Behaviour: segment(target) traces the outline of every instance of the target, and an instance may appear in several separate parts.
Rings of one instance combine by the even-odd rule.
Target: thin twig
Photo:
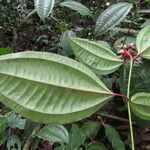
[[[116,120],[122,121],[125,122],[129,122],[129,120],[127,119],[116,116],[114,116],[102,113],[97,113],[97,115],[99,115],[103,117],[110,118]],[[137,124],[134,122],[132,122],[132,124]]]

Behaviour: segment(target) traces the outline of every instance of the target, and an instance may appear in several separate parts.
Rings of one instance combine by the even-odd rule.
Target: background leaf
[[[66,123],[76,121],[88,117],[99,109],[106,104],[113,94],[99,79],[93,72],[78,62],[62,56],[50,53],[38,52],[21,52],[23,53],[18,53],[0,56],[0,101],[8,107],[20,114],[26,117],[30,120],[37,122],[48,123]]]
[[[45,140],[56,143],[56,142],[63,143],[69,143],[69,135],[67,130],[61,125],[47,125],[41,129],[37,135],[38,137],[44,140]]]
[[[82,133],[78,125],[76,124],[72,124],[71,133],[70,131],[69,138],[69,145],[71,148],[71,150],[75,150],[76,149],[83,144],[84,144],[84,140],[85,140],[83,136],[82,137]]]
[[[99,122],[95,121],[89,121],[87,122],[80,128],[83,135],[83,138],[84,136],[86,140],[87,139],[91,137],[95,137],[98,133],[100,129],[101,125]]]
[[[13,134],[8,138],[7,143],[7,149],[10,150],[21,150],[21,142],[18,136],[14,134]]]
[[[92,142],[87,145],[87,150],[108,150],[102,143],[98,142]]]
[[[149,92],[150,94],[150,64],[149,66],[150,62],[150,61],[145,59],[143,59],[141,64],[141,62],[135,62],[133,63],[132,76],[131,85],[130,96],[131,96],[139,92]],[[121,89],[121,93],[126,94],[127,92],[127,87],[129,71],[129,65],[127,64],[128,65],[123,65],[121,69],[119,81],[120,89]]]
[[[70,0],[72,1],[67,1],[60,4],[61,6],[65,6],[71,9],[76,11],[82,15],[83,16],[88,16],[93,17],[92,13],[87,7],[82,4],[78,2],[74,1]]]
[[[97,36],[98,36],[104,33],[115,26],[119,24],[126,16],[130,11],[132,7],[132,4],[124,2],[120,2],[120,3],[115,4],[106,9],[98,18],[96,22],[95,32]]]
[[[131,108],[132,110],[135,114],[136,115],[141,118],[145,120],[150,120],[150,93],[146,93],[142,92],[144,93],[138,93],[132,96],[131,101]]]
[[[14,113],[12,114],[11,115],[7,117],[8,121],[8,126],[12,127],[10,128],[15,128],[24,129],[25,124],[26,120],[26,119],[21,118],[21,116]]]
[[[53,9],[55,2],[55,0],[34,0],[34,3],[35,9],[41,19],[44,20],[50,15]]]
[[[136,44],[138,52],[139,53],[141,57],[148,59],[150,59],[150,26],[146,26],[145,28],[140,31],[138,35],[136,40]]]
[[[13,53],[13,50],[9,48],[0,48],[0,55],[5,55],[6,54]]]
[[[0,117],[0,145],[4,143],[6,141],[7,137],[7,130],[6,132],[7,124],[7,118],[3,117]]]
[[[135,44],[136,40],[136,38],[129,36],[125,36],[123,37],[122,37],[116,40],[114,44],[114,48],[116,49],[120,48],[118,47],[121,46],[123,44],[128,44],[126,45],[131,44]]]
[[[123,142],[121,141],[120,136],[117,130],[111,126],[107,124],[104,125],[105,131],[105,133],[108,139],[111,143],[113,148],[115,149],[113,150],[125,150],[125,147]]]
[[[106,47],[103,46],[98,43],[85,39],[78,38],[72,37],[71,38],[71,45],[74,52],[79,61],[80,61],[95,72],[96,73],[103,75],[111,73],[118,69],[122,64],[122,60],[119,59],[116,54]]]
[[[64,32],[63,32],[60,38],[60,45],[63,49],[68,55],[72,55],[73,53],[69,40],[69,37],[74,36],[75,36],[75,33],[69,30],[68,30]]]

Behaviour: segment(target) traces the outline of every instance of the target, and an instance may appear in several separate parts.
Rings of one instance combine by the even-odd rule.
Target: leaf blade
[[[125,150],[125,147],[123,142],[121,141],[120,136],[117,130],[111,126],[107,124],[104,125],[105,131],[105,133],[111,143],[113,148],[116,150]]]
[[[96,23],[95,32],[97,36],[98,36],[104,33],[108,30],[114,27],[120,23],[126,16],[130,11],[132,8],[132,4],[124,2],[120,2],[122,3],[118,3],[113,5],[108,8],[101,14],[100,15],[97,20]]]
[[[65,6],[71,9],[76,11],[82,15],[84,16],[88,16],[93,17],[92,13],[87,7],[82,4],[78,2],[74,1],[70,0],[72,1],[67,1],[60,4],[61,6]]]
[[[71,45],[74,52],[79,61],[80,61],[95,72],[96,73],[98,73],[102,75],[108,74],[113,72],[119,68],[122,64],[122,60],[119,59],[116,54],[111,51],[111,50],[106,47],[104,47],[98,43],[84,39],[79,38],[71,37]]]
[[[56,142],[63,143],[69,143],[69,136],[68,132],[64,126],[60,125],[47,125],[41,129],[37,134],[38,137],[45,140],[56,143]]]
[[[35,9],[41,19],[44,20],[49,16],[53,9],[55,2],[55,0],[34,0],[34,3]]]
[[[0,64],[1,68],[0,73],[0,101],[4,104],[12,109],[16,112],[26,117],[31,120],[36,122],[49,123],[66,123],[75,121],[89,116],[104,105],[113,95],[113,93],[107,89],[107,87],[87,68],[78,62],[62,56],[50,53],[38,52],[21,52],[23,53],[18,53],[6,55],[0,57]]]
[[[133,112],[134,112],[136,116],[140,117],[142,119],[146,120],[150,120],[150,93],[140,92],[142,93],[138,93],[132,96],[131,99],[131,108]]]
[[[138,55],[139,53],[141,57],[148,59],[150,59],[150,26],[147,26],[141,30],[138,35],[136,40],[136,44],[138,52]]]

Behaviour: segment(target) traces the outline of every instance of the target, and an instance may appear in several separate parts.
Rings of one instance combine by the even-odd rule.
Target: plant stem
[[[35,12],[36,14],[36,10],[35,9],[29,13],[23,20],[24,23],[28,18],[30,18]]]
[[[103,117],[114,119],[119,121],[128,122],[130,121],[127,119],[116,116],[114,116],[102,113],[97,113],[97,115],[99,115]],[[135,122],[132,122],[132,124],[135,124]]]
[[[131,111],[130,104],[130,100],[128,101],[127,102],[128,113],[129,121],[130,129],[131,143],[132,150],[135,150],[134,143],[133,129],[132,124]],[[128,81],[127,96],[128,100],[130,96],[130,91],[131,79],[132,71],[133,61],[134,60],[130,59],[130,67]]]
[[[122,28],[116,27],[110,30],[116,30],[120,32],[129,34],[136,35],[140,32],[139,31],[132,29],[129,30],[128,28]]]
[[[23,147],[23,150],[29,150],[31,145],[33,141],[33,139],[35,135],[43,126],[42,124],[38,124],[34,129],[32,133],[28,139],[26,141]]]

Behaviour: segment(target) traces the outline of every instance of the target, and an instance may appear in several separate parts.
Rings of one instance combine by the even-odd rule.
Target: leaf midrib
[[[108,59],[95,54],[95,53],[92,52],[86,49],[82,46],[77,43],[73,40],[71,41],[73,42],[77,45],[83,49],[96,56],[97,57],[110,61],[120,62],[121,64],[122,60],[119,60],[119,57],[117,61],[117,58],[115,59],[114,60],[112,59]],[[96,44],[94,44],[97,46],[100,46]],[[101,47],[104,49],[106,48]],[[89,43],[92,44],[94,43]],[[106,50],[109,52],[107,49]],[[85,42],[85,41],[84,40],[84,42]],[[115,55],[115,54],[114,53],[114,55]],[[116,56],[117,57],[117,54]]]
[[[55,84],[44,82],[38,81],[40,80],[35,80],[23,77],[9,74],[10,73],[4,73],[0,72],[0,74],[10,76],[16,78],[20,78],[21,79],[30,81],[35,82],[39,84],[45,84],[49,86],[53,86],[57,87],[64,88],[68,89],[73,90],[84,92],[89,92],[99,94],[109,95],[113,95],[113,93],[109,93],[105,92],[107,93],[100,92],[95,90],[96,91],[92,90],[91,90],[87,88],[82,89],[79,87],[78,89],[77,85],[75,88],[73,87],[61,85]]]

